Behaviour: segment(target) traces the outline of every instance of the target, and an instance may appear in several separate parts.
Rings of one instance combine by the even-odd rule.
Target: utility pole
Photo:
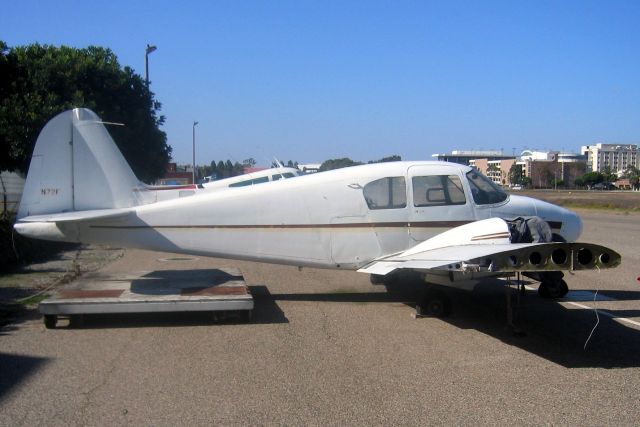
[[[149,54],[157,50],[157,47],[154,45],[147,44],[145,54],[145,80],[147,88],[148,90],[149,86],[149,77],[148,58]]]
[[[193,156],[192,163],[192,183],[196,185],[196,176],[195,149],[195,128],[198,124],[197,120],[193,122],[192,133],[192,142],[193,146],[192,151]]]

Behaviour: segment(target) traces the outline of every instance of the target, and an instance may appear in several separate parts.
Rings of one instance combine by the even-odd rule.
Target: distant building
[[[553,186],[558,182],[562,181],[565,187],[573,187],[576,179],[584,174],[586,170],[586,157],[576,153],[552,151],[538,151],[526,150],[521,153],[519,164],[523,166],[524,175],[530,178],[532,186],[538,188],[549,188]]]
[[[520,160],[525,161],[556,161],[558,156],[559,152],[555,151],[541,151],[525,150],[519,156]]]
[[[497,184],[505,186],[510,186],[517,184],[510,181],[510,171],[514,164],[521,165],[524,176],[530,178],[532,186],[536,188],[549,188],[562,181],[565,186],[572,187],[576,179],[585,173],[586,161],[585,157],[575,153],[563,153],[556,151],[540,151],[524,150],[518,159],[512,157],[507,159],[493,160],[486,158],[471,159],[469,162],[470,166],[474,167],[491,179]]]
[[[467,151],[463,150],[455,150],[448,154],[434,154],[431,156],[439,161],[446,161],[466,165],[470,165],[471,160],[480,159],[486,159],[491,161],[496,160],[514,159],[515,156],[504,155],[503,151],[485,150],[476,150],[478,151],[471,150]]]
[[[160,178],[157,183],[159,185],[184,185],[193,184],[193,177],[191,168],[188,170],[178,170],[176,163],[168,163],[166,167],[166,171],[164,177]]]
[[[594,171],[601,172],[605,167],[609,167],[613,173],[617,173],[622,172],[630,166],[640,167],[640,157],[637,144],[609,144],[599,143],[594,145],[582,146],[580,151],[586,158],[586,163],[588,171]]]
[[[499,185],[508,186],[512,184],[509,179],[509,173],[511,168],[516,161],[516,159],[512,157],[512,158],[500,160],[478,159],[474,159],[470,160],[470,165],[488,177],[495,183]]]

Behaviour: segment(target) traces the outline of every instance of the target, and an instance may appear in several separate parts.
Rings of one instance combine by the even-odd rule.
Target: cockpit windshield
[[[485,176],[475,170],[471,170],[466,174],[471,190],[473,198],[476,204],[480,205],[491,204],[502,202],[508,198],[508,194],[498,185]]]

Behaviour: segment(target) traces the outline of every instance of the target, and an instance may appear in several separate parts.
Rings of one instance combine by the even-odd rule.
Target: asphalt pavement
[[[207,314],[104,315],[87,318],[81,328],[66,327],[64,320],[56,330],[45,330],[41,317],[35,312],[0,330],[0,425],[13,426],[30,425],[287,425],[406,424],[507,425],[559,424],[578,425],[640,425],[640,256],[637,249],[640,236],[640,216],[582,211],[585,228],[582,240],[610,246],[622,254],[623,262],[619,269],[577,273],[566,278],[573,292],[562,302],[539,299],[531,289],[522,297],[514,318],[524,335],[515,335],[506,325],[505,287],[492,281],[470,293],[453,292],[454,314],[447,319],[413,318],[414,302],[422,290],[420,283],[408,283],[392,289],[370,284],[368,276],[354,272],[308,269],[133,250],[101,269],[101,273],[234,267],[241,270],[255,298],[256,307],[250,324],[237,321],[216,322]],[[593,297],[598,290],[599,323],[585,349],[584,345],[597,321]]]

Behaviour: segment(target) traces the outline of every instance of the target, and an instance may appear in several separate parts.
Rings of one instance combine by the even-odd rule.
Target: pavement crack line
[[[108,367],[103,373],[100,381],[93,387],[87,391],[82,393],[84,396],[84,402],[80,408],[80,420],[82,420],[81,425],[87,425],[88,423],[86,419],[87,416],[86,411],[92,403],[92,399],[95,393],[105,386],[117,368],[121,359],[126,355],[131,347],[133,342],[135,342],[135,334],[132,334],[120,350],[116,356],[111,359],[107,365]]]

